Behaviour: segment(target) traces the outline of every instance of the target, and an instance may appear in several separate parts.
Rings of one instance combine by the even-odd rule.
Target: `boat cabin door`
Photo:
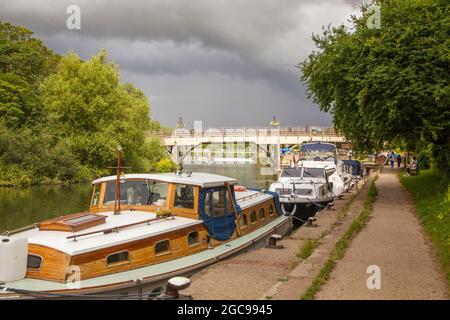
[[[201,190],[200,197],[200,216],[211,237],[216,240],[223,241],[230,239],[236,228],[233,200],[228,188],[224,186],[225,187],[207,188]]]

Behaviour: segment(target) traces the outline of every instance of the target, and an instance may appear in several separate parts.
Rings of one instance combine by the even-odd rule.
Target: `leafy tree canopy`
[[[111,173],[107,168],[115,164],[117,145],[123,146],[126,164],[132,167],[131,171],[150,170],[166,171],[175,169],[159,139],[148,139],[147,130],[159,128],[160,124],[150,118],[150,105],[143,92],[131,85],[120,82],[119,67],[108,60],[106,52],[102,51],[90,59],[85,61],[72,52],[63,57],[57,55],[43,45],[41,41],[33,37],[33,32],[23,27],[0,22],[0,185],[18,185],[40,183],[55,183],[87,180],[99,175]]]
[[[449,82],[450,20],[448,0],[379,0],[372,3],[381,6],[381,29],[369,29],[366,22],[373,13],[367,11],[368,5],[361,6],[362,16],[351,18],[352,28],[348,29],[343,26],[324,28],[323,34],[312,36],[317,48],[300,66],[303,81],[307,84],[309,97],[320,106],[322,111],[330,112],[333,116],[335,128],[353,142],[357,150],[368,151],[381,148],[385,142],[401,144],[414,151],[426,145],[430,145],[435,160],[441,169],[449,170],[450,164],[450,93]]]
[[[59,56],[55,54],[49,49],[45,47],[41,41],[33,37],[33,32],[23,27],[0,22],[0,117],[7,126],[17,128],[28,122],[37,121],[37,118],[40,114],[41,109],[38,102],[38,85],[41,80],[53,71],[56,66]]]
[[[121,84],[118,66],[109,62],[105,51],[102,51],[85,62],[73,52],[62,58],[55,72],[43,81],[41,88],[41,98],[53,130],[57,131],[63,136],[68,137],[71,148],[82,164],[92,167],[105,168],[115,163],[117,145],[123,146],[127,163],[136,169],[142,169],[143,164],[141,160],[148,148],[146,140],[146,133],[151,124],[150,117],[150,105],[144,94],[130,84]]]

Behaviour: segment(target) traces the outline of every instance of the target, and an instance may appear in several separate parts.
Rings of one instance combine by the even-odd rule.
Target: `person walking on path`
[[[401,154],[399,154],[398,153],[397,157],[396,161],[397,159],[398,169],[400,169],[402,160]]]
[[[394,169],[394,163],[396,159],[396,155],[394,151],[393,150],[389,156],[390,164],[391,169]]]

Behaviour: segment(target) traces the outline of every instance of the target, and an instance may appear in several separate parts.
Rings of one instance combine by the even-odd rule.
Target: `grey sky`
[[[195,120],[203,120],[204,127],[244,126],[265,126],[275,113],[283,125],[330,125],[331,117],[323,113],[305,97],[305,88],[299,82],[299,70],[293,67],[304,59],[314,48],[310,34],[320,32],[322,26],[331,23],[335,25],[346,21],[358,8],[359,0],[199,0],[179,1],[169,0],[107,0],[1,0],[0,5],[0,20],[23,25],[33,30],[51,48],[62,55],[72,49],[86,59],[103,48],[107,49],[110,58],[120,65],[124,81],[132,83],[144,91],[152,104],[152,116],[166,125],[174,125],[180,115],[189,126]],[[68,30],[65,23],[68,16],[66,9],[72,3],[81,7],[81,30]]]

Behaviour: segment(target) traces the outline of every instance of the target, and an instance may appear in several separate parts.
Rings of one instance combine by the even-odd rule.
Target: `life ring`
[[[234,191],[245,191],[248,189],[244,186],[235,185],[234,187]]]

